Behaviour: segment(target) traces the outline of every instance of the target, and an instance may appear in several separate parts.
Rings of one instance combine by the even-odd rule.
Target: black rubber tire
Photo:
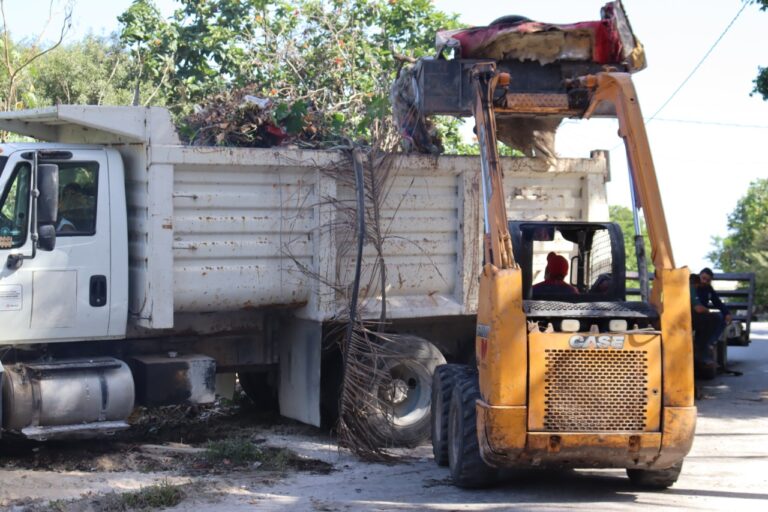
[[[377,410],[372,410],[368,417],[368,423],[373,432],[375,438],[381,440],[382,444],[390,446],[415,447],[421,445],[429,439],[431,427],[431,412],[432,380],[435,369],[446,362],[444,357],[437,347],[425,339],[410,335],[389,335],[393,340],[382,347],[382,352],[388,354],[383,365],[389,373],[389,378],[399,379],[408,386],[405,399],[396,404],[388,404],[381,398],[387,394],[384,382],[374,382],[373,395],[379,397],[380,403],[387,406]]]
[[[279,405],[277,388],[273,374],[268,371],[264,371],[254,372],[238,372],[238,380],[243,391],[247,396],[259,410],[274,412],[279,411]]]
[[[448,466],[448,426],[450,401],[458,376],[469,373],[471,369],[467,365],[451,364],[437,366],[433,375],[431,402],[431,437],[434,459],[439,466]]]
[[[633,484],[639,487],[658,490],[665,489],[673,485],[678,479],[682,469],[683,462],[682,461],[669,468],[657,470],[651,470],[628,468],[626,470],[628,477]]]
[[[454,485],[464,488],[482,488],[494,485],[498,479],[498,471],[485,463],[480,455],[476,419],[476,401],[480,396],[478,378],[476,374],[457,376],[457,381],[452,394],[449,412],[448,437],[448,453],[450,473]]]

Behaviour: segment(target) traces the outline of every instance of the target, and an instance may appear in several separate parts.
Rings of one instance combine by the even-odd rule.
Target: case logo
[[[611,348],[616,349],[623,349],[625,338],[623,335],[590,335],[586,336],[578,335],[573,335],[569,340],[569,345],[571,348],[578,349],[588,348],[603,349]]]

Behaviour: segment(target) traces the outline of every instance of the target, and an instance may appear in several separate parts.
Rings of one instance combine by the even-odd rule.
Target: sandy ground
[[[161,481],[189,484],[186,498],[172,510],[376,511],[393,510],[623,510],[635,508],[748,511],[768,509],[768,323],[753,325],[753,344],[746,348],[730,348],[731,367],[745,373],[740,377],[724,375],[703,385],[696,439],[677,485],[663,492],[641,492],[631,486],[621,470],[549,472],[545,471],[521,472],[492,490],[466,491],[451,486],[447,469],[434,465],[429,445],[405,452],[406,461],[390,465],[364,463],[337,448],[332,438],[322,431],[273,418],[239,418],[233,423],[214,419],[216,434],[244,433],[265,446],[287,447],[305,458],[330,463],[333,470],[313,462],[276,471],[250,467],[230,468],[226,465],[200,466],[187,458],[148,456],[136,448],[138,440],[85,443],[74,446],[51,446],[20,454],[0,455],[0,505],[6,510],[23,510],[30,504],[40,507],[52,499],[65,500],[136,489]],[[191,444],[200,444],[204,435],[187,432]],[[162,435],[154,441],[171,440]]]

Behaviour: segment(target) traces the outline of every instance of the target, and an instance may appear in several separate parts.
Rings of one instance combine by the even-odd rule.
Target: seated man
[[[564,295],[575,295],[579,293],[577,289],[564,281],[565,277],[568,273],[568,261],[564,257],[551,251],[547,256],[547,265],[545,269],[545,281],[536,284],[532,288],[534,299],[551,294]]]
[[[74,182],[68,184],[62,189],[59,210],[59,220],[56,227],[57,233],[65,233],[79,231],[72,218],[67,218],[68,214],[76,210],[84,208],[87,203],[87,199],[82,187],[78,184]]]
[[[700,298],[704,286],[700,275],[691,274],[691,313],[693,333],[694,363],[696,378],[710,379],[715,377],[717,369],[713,350],[720,332],[721,319],[719,313],[711,313],[707,305],[703,304]]]

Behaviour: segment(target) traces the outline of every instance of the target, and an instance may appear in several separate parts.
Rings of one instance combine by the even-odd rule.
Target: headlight
[[[609,322],[609,332],[622,332],[627,331],[628,325],[626,319],[611,319]]]

